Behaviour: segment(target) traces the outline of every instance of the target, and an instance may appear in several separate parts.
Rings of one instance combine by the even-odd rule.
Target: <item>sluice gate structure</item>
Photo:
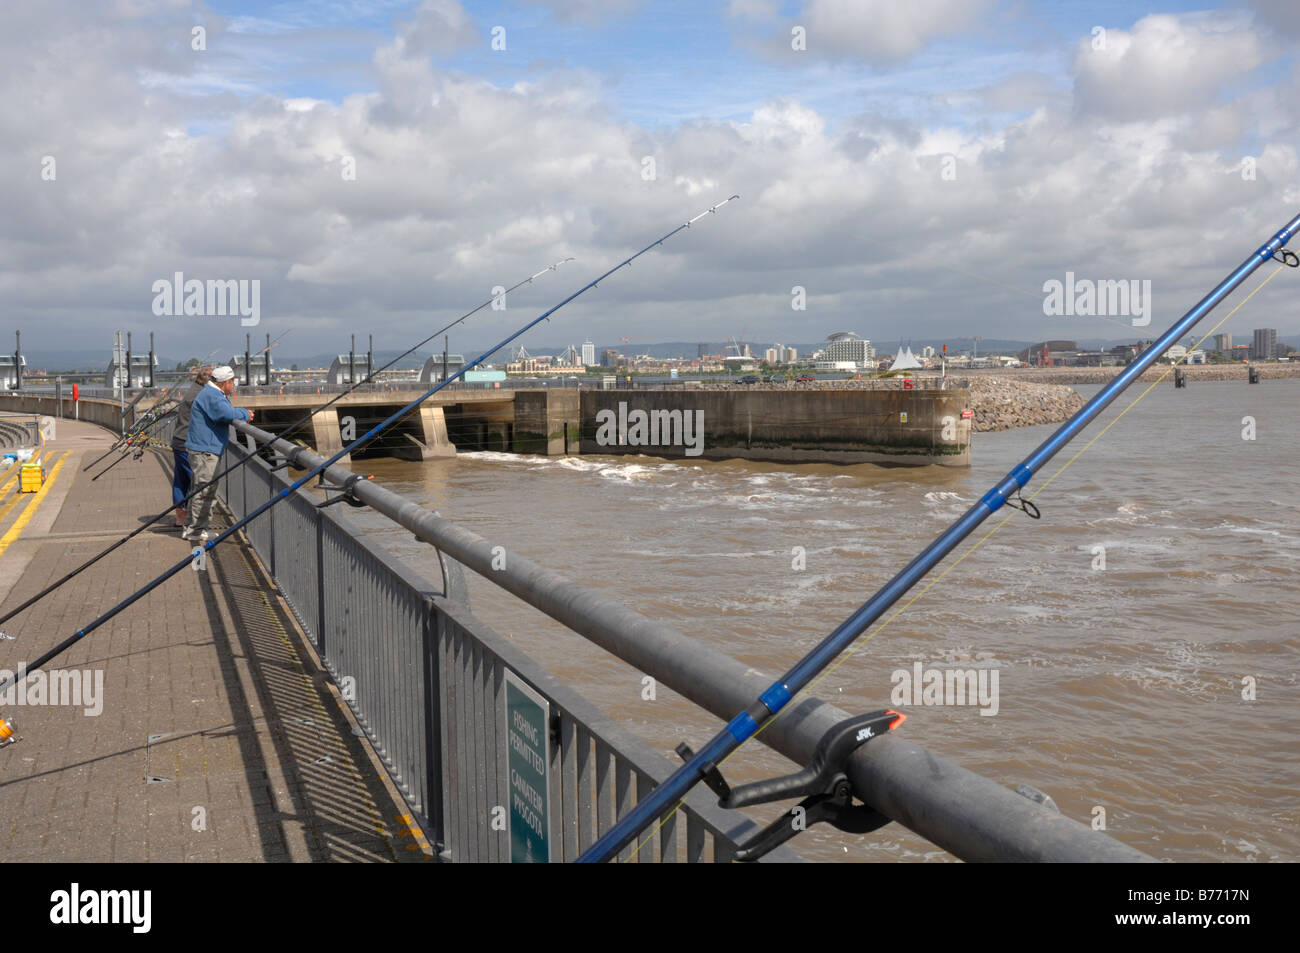
[[[970,465],[972,412],[967,382],[891,380],[861,382],[844,389],[662,386],[615,389],[557,387],[481,389],[452,387],[431,397],[365,447],[365,455],[428,460],[481,450],[548,455],[632,453],[666,457],[739,458],[797,463],[812,462],[963,466]],[[418,395],[414,392],[381,386],[352,393],[316,414],[293,438],[328,458]],[[255,412],[258,422],[274,432],[285,429],[318,403],[321,395],[313,391],[280,393],[273,387],[242,390],[234,402]],[[83,417],[115,428],[128,426],[152,404],[147,396],[123,418],[117,401],[83,397],[75,411]],[[75,412],[69,399],[29,394],[0,399],[0,407],[70,417]]]

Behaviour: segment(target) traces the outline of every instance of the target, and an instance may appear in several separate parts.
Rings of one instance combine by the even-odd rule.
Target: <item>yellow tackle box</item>
[[[36,492],[42,487],[44,475],[42,463],[26,463],[21,465],[20,478],[20,492]]]

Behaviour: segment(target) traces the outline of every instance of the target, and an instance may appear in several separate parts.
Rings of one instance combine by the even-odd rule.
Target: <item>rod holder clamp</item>
[[[301,468],[298,463],[298,458],[307,448],[300,445],[284,454],[285,459],[279,463],[269,468],[272,473],[282,470],[290,466]]]
[[[849,759],[859,747],[900,725],[906,716],[892,710],[881,710],[845,720],[832,728],[819,740],[811,760],[801,771],[785,776],[730,788],[714,763],[708,762],[701,768],[702,780],[719,798],[719,807],[731,809],[799,797],[804,799],[740,846],[735,856],[738,861],[753,862],[816,823],[825,822],[846,833],[866,833],[890,823],[889,818],[865,804],[854,804],[851,786],[847,775]],[[684,742],[675,750],[685,761],[695,754]]]
[[[331,489],[340,491],[337,495],[315,505],[318,510],[342,502],[346,502],[351,506],[359,508],[367,505],[355,496],[355,487],[359,481],[372,479],[373,475],[354,474],[344,481],[342,485],[327,484],[324,481],[322,472],[320,486],[328,492]]]

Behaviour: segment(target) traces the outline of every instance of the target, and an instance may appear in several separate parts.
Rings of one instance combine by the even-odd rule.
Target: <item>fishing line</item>
[[[20,680],[69,648],[190,565],[200,551],[209,551],[282,500],[286,499],[305,484],[415,409],[431,396],[462,376],[473,367],[484,362],[498,351],[608,277],[695,223],[740,196],[733,195],[680,225],[602,274],[520,328],[475,359],[464,364],[461,368],[301,477],[203,544],[163,573],[29,664],[23,665],[0,688],[0,696]],[[6,729],[12,735],[12,728],[0,717],[0,729]]]

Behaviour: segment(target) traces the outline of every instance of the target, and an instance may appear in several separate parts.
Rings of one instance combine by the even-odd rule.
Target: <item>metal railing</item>
[[[517,554],[508,552],[504,569],[491,542],[372,482],[356,480],[352,472],[334,464],[324,474],[336,488],[352,482],[350,495],[437,548],[444,563],[444,592],[456,592],[450,559],[478,574],[724,720],[745,707],[771,683],[771,677]],[[846,769],[854,794],[865,803],[964,860],[1150,862],[1150,857],[1049,808],[1023,785],[1014,791],[967,770],[891,732],[853,751]],[[808,697],[793,703],[758,738],[799,765],[811,762],[820,740],[850,715],[818,698]],[[290,456],[298,466],[318,467],[325,458],[243,422],[234,424],[237,430],[259,445]],[[233,485],[226,498],[237,500],[236,514],[265,500],[280,477],[259,461],[243,469],[255,496],[247,501]],[[258,551],[276,553],[275,521],[286,519],[277,506],[251,525],[250,537]],[[509,646],[476,622],[472,632],[499,664],[511,667]],[[299,571],[323,584],[324,564],[310,565],[310,548],[297,544],[292,559],[305,561]],[[432,601],[441,617],[453,620],[458,616],[445,595]],[[625,771],[623,784],[614,778],[620,811],[633,786]],[[379,562],[397,563],[355,536],[348,544],[373,553]],[[440,713],[459,711],[442,688],[437,695]],[[393,746],[391,724],[373,737],[380,746]],[[690,793],[702,817],[709,802],[697,788]],[[545,691],[558,700],[564,688],[548,681]],[[439,677],[455,677],[453,672],[438,666]],[[329,631],[325,631],[325,653],[331,653]],[[349,637],[372,640],[376,637],[351,632]],[[585,755],[579,754],[573,768],[580,770]],[[652,782],[656,771],[646,768],[645,773]],[[741,828],[726,832],[735,840]],[[579,827],[580,842],[588,828]]]
[[[301,489],[246,527],[246,536],[293,611],[400,790],[445,858],[460,861],[509,861],[510,843],[498,820],[510,797],[505,765],[504,697],[507,671],[545,698],[550,708],[549,835],[552,860],[572,860],[673,770],[666,760],[471,614],[459,565],[433,549],[442,569],[441,589],[368,540],[346,516]],[[758,826],[740,813],[719,809],[705,793],[696,791],[656,834],[653,851],[641,849],[638,861],[727,862]],[[259,457],[222,478],[218,490],[237,519],[285,489],[291,482]],[[232,440],[220,468],[249,457],[249,449]],[[768,856],[773,861],[798,861],[794,853],[786,849]]]

